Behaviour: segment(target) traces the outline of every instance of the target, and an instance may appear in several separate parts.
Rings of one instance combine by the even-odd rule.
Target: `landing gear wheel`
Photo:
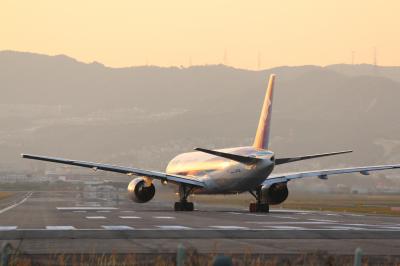
[[[269,213],[269,204],[265,203],[250,203],[249,207],[249,211],[252,212],[258,212]]]
[[[256,203],[250,203],[249,207],[249,211],[252,212],[256,212]]]
[[[261,186],[257,187],[255,191],[249,190],[250,194],[256,199],[256,202],[250,203],[249,207],[249,211],[252,212],[258,212],[269,213],[269,205],[265,198],[264,200],[263,198],[262,191],[261,189],[263,188]]]
[[[174,209],[176,211],[192,211],[194,210],[194,206],[193,202],[175,202]]]
[[[175,202],[174,209],[176,211],[193,211],[194,209],[194,205],[192,202],[188,202],[187,199],[193,189],[193,187],[188,186],[184,184],[181,184],[179,187],[179,194],[180,200],[179,202]]]

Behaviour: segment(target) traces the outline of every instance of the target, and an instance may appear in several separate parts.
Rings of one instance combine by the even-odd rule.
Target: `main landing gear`
[[[179,194],[180,200],[179,202],[175,202],[174,209],[176,211],[192,211],[194,210],[194,206],[193,202],[189,202],[187,201],[187,197],[189,196],[193,189],[193,187],[183,184],[182,183],[179,187]]]
[[[249,207],[249,211],[252,212],[258,212],[269,213],[269,204],[262,198],[261,187],[261,186],[254,191],[250,190],[249,193],[255,197],[256,201],[257,202],[250,203]]]

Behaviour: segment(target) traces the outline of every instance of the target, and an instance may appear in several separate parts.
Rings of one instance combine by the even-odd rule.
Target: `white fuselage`
[[[194,193],[215,194],[223,194],[240,193],[246,191],[253,190],[263,182],[270,174],[274,167],[274,156],[273,152],[264,150],[258,150],[252,147],[239,147],[235,148],[222,149],[217,151],[265,159],[260,162],[252,165],[248,165],[224,158],[201,152],[193,152],[180,154],[171,160],[168,165],[166,171],[169,174],[181,175],[190,178],[204,182],[206,187],[202,189],[197,189]]]

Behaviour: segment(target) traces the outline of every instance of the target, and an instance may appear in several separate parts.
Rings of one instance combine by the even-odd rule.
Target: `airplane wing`
[[[22,158],[51,162],[70,165],[78,166],[87,168],[91,168],[94,170],[100,170],[114,172],[129,175],[145,176],[148,177],[164,181],[168,181],[180,184],[185,184],[199,187],[203,187],[205,186],[203,182],[178,175],[173,175],[161,172],[153,171],[130,167],[126,167],[108,164],[95,163],[91,162],[81,161],[66,159],[34,155],[26,154],[21,154]]]
[[[301,172],[282,174],[273,174],[268,177],[263,183],[263,185],[271,185],[277,183],[284,183],[294,179],[297,179],[307,177],[317,177],[321,179],[326,179],[330,175],[345,174],[350,173],[354,173],[358,172],[364,175],[369,175],[369,172],[385,170],[394,169],[400,169],[400,164],[395,164],[393,165],[388,165],[368,166],[362,167],[346,168],[332,169],[318,170]]]

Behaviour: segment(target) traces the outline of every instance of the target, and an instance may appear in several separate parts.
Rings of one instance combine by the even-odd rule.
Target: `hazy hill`
[[[366,65],[349,65],[282,67],[260,71],[236,69],[222,65],[198,66],[187,68],[163,68],[150,66],[125,68],[109,68],[97,63],[85,64],[65,56],[50,56],[7,51],[2,51],[0,56],[0,166],[4,169],[29,169],[33,164],[17,158],[21,152],[48,154],[87,160],[93,160],[162,169],[170,158],[180,152],[199,146],[210,148],[251,144],[255,131],[269,73],[277,73],[277,80],[273,115],[272,148],[278,155],[285,156],[338,150],[351,148],[357,150],[354,154],[329,160],[310,161],[288,167],[307,169],[311,167],[374,163],[400,162],[400,120],[398,116],[400,93],[400,67],[377,67]]]

